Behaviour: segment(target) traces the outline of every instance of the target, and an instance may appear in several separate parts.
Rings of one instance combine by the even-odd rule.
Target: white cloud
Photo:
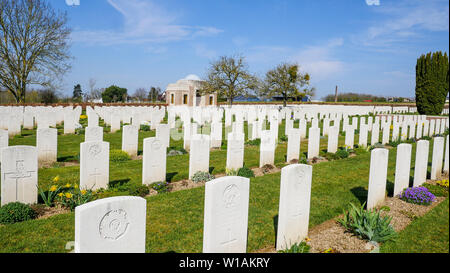
[[[366,4],[370,6],[374,5],[379,6],[380,4],[380,0],[365,0]]]
[[[192,26],[177,24],[177,16],[168,12],[159,6],[150,1],[136,0],[106,0],[110,5],[122,15],[124,22],[122,30],[80,30],[73,32],[72,39],[76,42],[81,42],[91,44],[100,44],[105,45],[122,44],[161,43],[191,39],[202,36],[213,36],[222,32],[222,30],[209,26]]]
[[[448,1],[402,1],[384,5],[375,11],[390,19],[374,22],[365,32],[353,37],[354,42],[365,46],[382,47],[388,47],[395,43],[404,42],[416,37],[420,37],[426,31],[431,32],[444,31],[449,32],[449,8]]]
[[[197,56],[206,58],[211,59],[213,59],[217,57],[218,55],[216,51],[211,49],[209,49],[203,44],[194,44],[193,47]]]
[[[325,79],[333,75],[344,71],[345,67],[345,63],[341,61],[337,60],[332,57],[332,51],[337,47],[342,46],[344,42],[342,38],[330,40],[327,44],[319,46],[311,46],[306,48],[299,51],[293,56],[293,60],[297,61],[300,65],[302,71],[307,72],[311,75],[312,81],[320,81]]]

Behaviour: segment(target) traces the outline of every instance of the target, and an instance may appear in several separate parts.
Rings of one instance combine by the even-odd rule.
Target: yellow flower
[[[307,236],[304,240],[306,241],[304,242],[308,242],[312,240],[308,237]]]
[[[53,185],[52,187],[51,185],[50,192],[55,192],[57,190],[57,186],[56,185]]]
[[[81,190],[81,194],[84,195],[88,192],[85,190]]]
[[[70,185],[69,183],[64,186],[67,188],[71,187],[71,183]]]
[[[88,117],[85,115],[80,115],[80,119],[86,119]]]
[[[78,189],[78,185],[75,184],[74,187],[76,189]]]
[[[65,197],[69,199],[72,198],[73,195],[70,193],[65,193]]]
[[[60,178],[58,174],[55,178],[54,176],[53,182],[58,182]]]
[[[65,195],[63,193],[59,193],[58,195],[59,197],[63,197]]]

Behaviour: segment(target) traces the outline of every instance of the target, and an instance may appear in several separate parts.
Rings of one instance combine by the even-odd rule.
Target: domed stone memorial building
[[[176,83],[169,84],[166,89],[165,93],[166,99],[166,103],[170,106],[183,106],[181,105],[190,106],[217,106],[217,94],[209,94],[201,95],[199,92],[201,85],[202,80],[198,76],[194,75],[190,75],[185,78],[177,81]]]

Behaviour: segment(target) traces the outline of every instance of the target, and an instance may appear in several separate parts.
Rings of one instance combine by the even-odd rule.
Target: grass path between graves
[[[384,253],[449,253],[449,198],[446,199],[424,216],[415,220],[403,230],[399,234],[397,240],[384,243],[381,247],[380,251]]]
[[[204,187],[196,188],[148,197],[147,214],[146,252],[202,252],[204,192]],[[310,227],[314,226],[340,215],[350,202],[362,204],[366,200],[370,161],[370,152],[355,157],[334,161],[320,163],[313,166],[313,175],[310,220]],[[74,240],[74,213],[68,213],[54,216],[46,219],[33,220],[0,227],[0,252],[66,252],[65,247],[66,243]],[[248,235],[248,252],[252,252],[275,244],[276,225],[278,212],[280,173],[275,173],[251,179],[250,190]],[[395,149],[391,149],[389,154],[388,189],[393,186],[395,168]]]

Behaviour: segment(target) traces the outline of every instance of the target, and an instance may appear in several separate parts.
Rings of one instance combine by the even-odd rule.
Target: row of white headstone
[[[387,175],[388,165],[389,150],[384,148],[378,148],[371,151],[370,170],[370,174],[368,191],[367,208],[371,209],[379,205],[384,202],[386,194]],[[397,146],[396,165],[394,187],[393,195],[396,196],[401,193],[404,189],[409,187],[410,183],[411,157],[412,149],[412,145],[407,143],[403,143]],[[429,179],[435,180],[444,172],[448,174],[449,170],[449,137],[448,134],[445,140],[444,137],[437,137],[433,138],[432,162],[430,175]],[[429,152],[429,140],[418,140],[416,149],[413,183],[413,187],[417,187],[426,182],[427,176]]]
[[[95,201],[76,207],[75,212],[75,252],[79,253],[96,252],[145,252],[146,218],[147,208],[145,199],[138,197],[113,197]],[[247,248],[247,240],[250,182],[248,178],[233,176],[226,176],[208,182],[205,186],[203,248],[203,253],[245,253]],[[308,230],[311,194],[312,166],[299,164],[283,167],[281,175],[280,195],[276,246],[277,250],[282,250],[302,241],[308,235]]]

